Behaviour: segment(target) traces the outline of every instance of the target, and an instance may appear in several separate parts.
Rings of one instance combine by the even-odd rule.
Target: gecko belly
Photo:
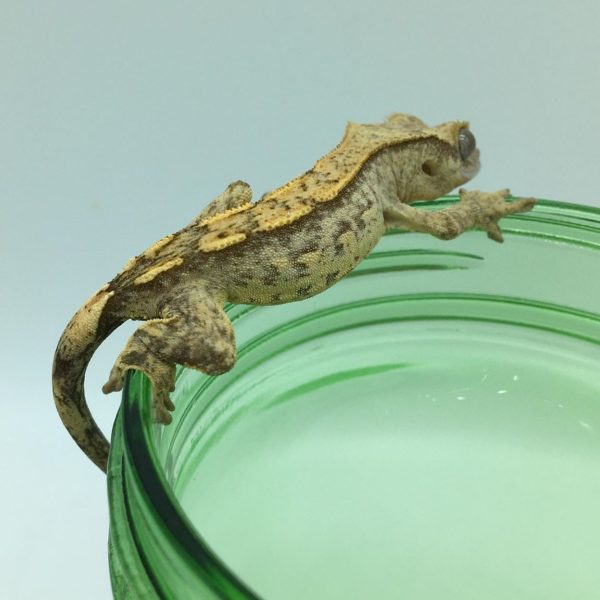
[[[288,236],[284,249],[267,239],[264,245],[257,245],[253,260],[261,268],[255,268],[251,277],[247,277],[243,269],[232,268],[229,277],[228,299],[233,302],[262,305],[275,304],[305,299],[324,291],[342,278],[367,256],[379,239],[383,231],[383,223],[375,222],[363,230],[349,227],[341,233],[337,230],[318,230],[314,232]]]

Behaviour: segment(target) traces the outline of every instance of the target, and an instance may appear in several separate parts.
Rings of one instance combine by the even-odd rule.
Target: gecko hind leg
[[[199,294],[197,289],[173,297],[165,307],[161,318],[150,320],[141,325],[130,338],[111,371],[109,379],[102,389],[106,393],[121,390],[127,370],[134,369],[143,371],[151,380],[153,388],[153,416],[156,422],[167,424],[172,420],[171,413],[175,408],[169,396],[174,389],[176,363],[213,375],[224,373],[234,366],[236,359],[235,337],[232,325],[222,307],[222,303],[207,295]]]

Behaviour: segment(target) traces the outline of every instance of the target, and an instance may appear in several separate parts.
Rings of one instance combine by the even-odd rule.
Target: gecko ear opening
[[[428,161],[423,162],[421,166],[422,170],[425,174],[429,176],[433,176],[437,174],[438,170],[438,167],[435,162],[431,160],[426,160]]]

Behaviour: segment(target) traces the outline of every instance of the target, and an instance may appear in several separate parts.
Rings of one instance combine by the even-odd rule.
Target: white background
[[[0,499],[0,571],[4,598],[110,598],[107,556],[108,512],[104,476],[86,460],[62,428],[51,399],[50,370],[54,347],[66,322],[83,301],[117,272],[128,259],[165,234],[180,228],[233,179],[250,181],[257,197],[306,169],[339,141],[346,121],[377,122],[393,111],[414,113],[430,124],[456,119],[469,119],[482,153],[482,171],[471,186],[491,191],[508,186],[516,193],[600,206],[598,193],[600,104],[600,4],[595,0],[458,1],[434,0],[258,2],[148,1],[0,0],[0,307],[2,435],[0,441],[3,481]],[[119,400],[98,391],[130,329],[124,328],[102,347],[90,368],[87,385],[91,408],[108,434]]]

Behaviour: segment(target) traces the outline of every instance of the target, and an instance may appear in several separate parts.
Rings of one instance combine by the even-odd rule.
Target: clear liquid
[[[600,522],[597,517],[600,504],[599,434],[600,430],[600,346],[564,335],[500,323],[434,320],[364,325],[293,345],[253,368],[250,375],[237,377],[202,418],[211,423],[212,434],[189,460],[188,475],[178,479],[176,493],[185,511],[205,540],[236,574],[266,600],[322,600],[378,598],[510,600],[597,599],[600,588]]]

